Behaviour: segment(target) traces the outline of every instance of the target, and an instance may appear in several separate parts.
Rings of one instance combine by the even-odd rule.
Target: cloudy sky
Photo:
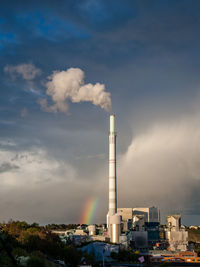
[[[89,199],[97,200],[98,205],[93,222],[105,222],[108,205],[108,133],[109,113],[116,113],[118,157],[118,202],[120,207],[129,207],[154,205],[159,207],[163,218],[168,213],[181,213],[185,224],[200,224],[200,74],[200,33],[199,0],[168,0],[164,1],[156,0],[104,0],[62,0],[28,1],[8,1],[0,2],[0,187],[0,221],[6,221],[10,218],[42,223],[78,223]]]

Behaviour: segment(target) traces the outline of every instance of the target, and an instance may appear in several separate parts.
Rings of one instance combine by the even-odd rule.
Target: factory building
[[[121,215],[122,221],[122,231],[125,232],[131,229],[132,228],[132,224],[133,214],[132,208],[118,208],[117,211],[117,213]]]
[[[131,243],[133,248],[145,250],[149,247],[151,248],[154,247],[157,242],[159,242],[160,238],[159,231],[159,225],[160,225],[159,221],[160,219],[159,212],[158,208],[154,207],[145,207],[141,208],[118,208],[117,210],[120,215],[121,215],[122,219],[122,231],[125,232],[131,231],[130,238]]]
[[[166,221],[167,228],[171,231],[171,230],[178,231],[181,227],[181,217],[178,213],[178,215],[171,215],[167,216]]]
[[[132,220],[133,216],[133,209],[131,208],[117,208],[117,212],[122,216],[122,221]]]
[[[160,222],[160,213],[158,208],[153,206],[154,207],[147,207],[129,208],[118,208],[117,211],[122,217],[122,221],[126,221],[131,220],[134,222],[132,223],[136,223],[141,220],[145,221],[144,222],[143,224],[146,222]]]
[[[172,251],[185,251],[187,250],[188,242],[188,233],[185,229],[181,227],[181,216],[179,215],[171,215],[167,216],[167,228],[165,233],[166,237],[167,240],[169,244],[169,248],[168,249]]]
[[[145,225],[145,223],[148,228],[148,223],[156,223],[156,228],[159,224],[160,220],[160,213],[157,207],[142,207],[138,208],[118,208],[117,211],[121,216],[122,218],[122,222],[123,228],[122,228],[124,232],[133,228],[138,231],[144,230]],[[152,224],[151,224],[151,228],[153,227]]]

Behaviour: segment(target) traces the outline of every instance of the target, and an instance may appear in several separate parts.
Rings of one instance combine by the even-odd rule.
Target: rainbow
[[[96,197],[97,198],[90,198],[85,202],[82,214],[81,213],[80,224],[85,224],[89,225],[93,223],[93,219],[94,219],[95,212],[97,208],[98,200],[100,200]]]

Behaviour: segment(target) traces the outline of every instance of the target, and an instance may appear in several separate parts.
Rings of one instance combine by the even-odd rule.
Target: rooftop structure
[[[169,246],[169,250],[174,251],[185,251],[187,250],[188,242],[188,232],[184,229],[181,228],[181,216],[179,215],[170,215],[168,216],[167,217],[167,222],[166,237],[167,241],[168,239]]]
[[[154,207],[141,207],[133,208],[133,216],[138,215],[144,215],[144,218],[145,222],[160,222],[160,216],[158,208],[153,206]]]

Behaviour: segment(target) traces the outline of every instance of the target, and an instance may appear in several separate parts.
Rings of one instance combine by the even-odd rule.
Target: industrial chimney
[[[109,142],[109,216],[110,216],[114,215],[117,211],[117,194],[116,167],[116,141],[115,122],[115,117],[114,115],[110,115],[110,123]]]
[[[112,243],[119,243],[119,241],[121,230],[120,226],[121,222],[121,216],[117,214],[117,187],[116,166],[116,142],[115,121],[115,117],[114,115],[110,115],[110,121],[109,142],[109,209],[107,217],[107,222],[108,234]]]

